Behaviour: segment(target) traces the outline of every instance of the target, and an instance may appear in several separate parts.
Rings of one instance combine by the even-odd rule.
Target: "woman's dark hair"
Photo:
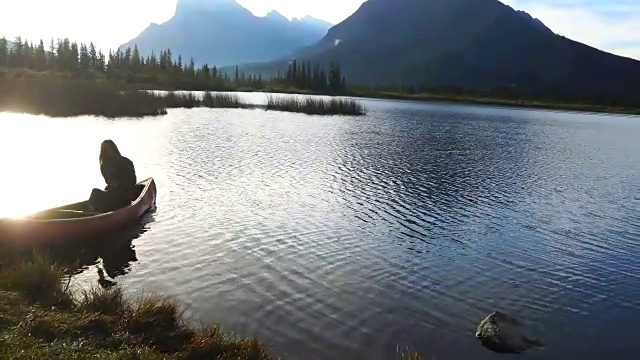
[[[106,140],[105,140],[101,143],[101,147],[99,159],[101,164],[106,160],[116,158],[121,156],[121,155],[118,148],[112,140],[108,139]]]

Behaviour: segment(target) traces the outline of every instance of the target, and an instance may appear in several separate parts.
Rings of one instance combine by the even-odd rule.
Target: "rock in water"
[[[497,311],[487,316],[478,326],[476,332],[476,336],[481,342],[484,347],[498,353],[513,353],[520,354],[533,347],[542,347],[543,345],[540,340],[526,333],[523,324],[515,318],[501,312]]]

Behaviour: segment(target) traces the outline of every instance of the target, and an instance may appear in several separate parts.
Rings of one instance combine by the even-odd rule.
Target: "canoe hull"
[[[108,213],[94,214],[72,218],[60,218],[53,215],[62,211],[79,211],[85,207],[87,201],[78,203],[66,205],[58,208],[46,210],[33,216],[17,219],[0,219],[0,244],[33,245],[45,244],[53,241],[87,239],[98,237],[120,230],[141,218],[143,214],[155,206],[157,191],[155,182],[152,177],[137,183],[141,194],[128,206]]]

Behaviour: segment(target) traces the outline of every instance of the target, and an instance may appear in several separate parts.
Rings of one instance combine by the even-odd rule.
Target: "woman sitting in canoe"
[[[104,140],[101,145],[101,149],[99,158],[101,173],[107,185],[104,191],[99,189],[93,189],[89,202],[95,211],[102,212],[109,212],[128,205],[136,197],[135,190],[137,181],[136,177],[135,168],[131,160],[126,157],[122,156],[115,143],[111,140]]]

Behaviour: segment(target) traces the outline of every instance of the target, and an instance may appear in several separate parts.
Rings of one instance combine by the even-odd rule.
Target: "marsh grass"
[[[201,103],[200,99],[190,92],[185,93],[169,92],[164,95],[158,95],[163,99],[164,103],[167,108],[191,108],[200,107]]]
[[[350,98],[332,97],[327,99],[316,97],[306,97],[302,98],[295,96],[281,96],[269,95],[266,108],[268,110],[272,110],[307,114],[312,115],[352,115],[357,116],[366,114],[364,106],[357,101]]]
[[[206,92],[203,97],[202,102],[202,106],[212,108],[243,108],[248,106],[242,102],[237,94],[223,93],[218,93]]]
[[[180,93],[172,91],[160,96],[163,98],[167,108],[195,108],[199,107],[214,108],[244,108],[249,106],[242,102],[237,94],[209,92],[205,92],[203,96],[200,98],[191,92]]]

